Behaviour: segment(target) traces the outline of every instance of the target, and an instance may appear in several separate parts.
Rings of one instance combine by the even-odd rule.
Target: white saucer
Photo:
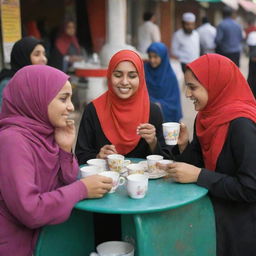
[[[152,173],[149,173],[149,179],[156,179],[161,178],[167,175],[167,173],[163,170],[159,170]]]

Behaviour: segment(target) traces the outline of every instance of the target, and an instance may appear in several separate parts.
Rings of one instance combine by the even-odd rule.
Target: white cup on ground
[[[102,159],[94,158],[95,159],[91,159],[87,161],[87,164],[91,166],[97,166],[103,170],[101,171],[106,171],[107,169],[107,164],[106,160]]]
[[[84,178],[88,176],[93,175],[99,174],[102,170],[102,169],[97,166],[85,166],[81,168],[80,169],[80,173],[82,178]]]
[[[113,181],[111,190],[107,193],[114,193],[118,186],[120,186],[124,184],[126,180],[125,179],[124,177],[120,177],[120,174],[118,172],[112,171],[102,171],[104,172],[100,172],[99,175],[105,176],[111,178],[112,178]]]
[[[97,253],[94,252],[89,255],[91,256],[134,256],[134,246],[130,243],[122,241],[110,241],[99,244],[96,248],[97,252]]]
[[[163,123],[162,125],[164,138],[167,145],[176,145],[178,140],[180,129],[180,123],[176,122],[166,122],[168,123]]]
[[[163,160],[163,156],[159,155],[150,155],[146,157],[148,166],[148,172],[150,173],[154,173],[152,172],[158,171],[157,164],[158,161]]]
[[[129,196],[134,199],[139,199],[144,198],[147,192],[148,188],[148,174],[132,174],[127,176],[127,191]]]
[[[108,166],[110,171],[115,171],[120,173],[122,172],[124,167],[131,163],[131,161],[129,160],[125,160],[125,157],[123,155],[117,154],[111,154],[107,156],[107,158]]]

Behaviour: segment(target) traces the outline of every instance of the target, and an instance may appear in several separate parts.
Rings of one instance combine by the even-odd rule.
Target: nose
[[[74,110],[74,106],[71,100],[70,100],[67,106],[67,110],[70,112],[73,112]]]
[[[124,75],[122,81],[120,82],[124,85],[127,85],[129,83],[128,80],[128,76],[126,75]]]
[[[46,64],[47,64],[47,58],[43,53],[41,56],[41,63]]]
[[[186,98],[188,98],[192,96],[191,89],[187,86],[185,86],[185,94]]]

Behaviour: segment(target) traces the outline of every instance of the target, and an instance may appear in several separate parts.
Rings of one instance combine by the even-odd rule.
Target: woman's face
[[[76,32],[76,27],[74,22],[68,22],[65,29],[67,35],[72,36],[74,36]]]
[[[74,111],[74,107],[71,101],[72,92],[72,88],[70,83],[68,80],[53,100],[49,103],[48,108],[48,117],[50,122],[53,126],[54,127],[59,128],[64,127],[66,126],[66,122],[70,114],[70,113]]]
[[[186,97],[193,101],[196,112],[197,111],[203,110],[207,104],[208,100],[208,93],[204,86],[200,83],[190,69],[187,69],[185,73],[185,81],[186,89],[185,93]]]
[[[45,52],[45,48],[42,45],[38,44],[33,50],[30,55],[30,58],[31,62],[33,65],[38,64],[45,65],[47,64],[47,60]]]
[[[127,99],[131,97],[131,96],[135,94],[139,87],[139,75],[136,68],[132,62],[128,61],[121,61],[116,67],[113,72],[111,77],[111,81],[113,86],[113,89],[115,93],[119,98],[123,99]]]
[[[149,61],[150,65],[154,68],[158,67],[161,63],[161,57],[155,53],[153,52],[149,52]]]

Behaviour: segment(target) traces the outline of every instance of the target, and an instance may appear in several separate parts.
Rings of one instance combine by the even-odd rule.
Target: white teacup
[[[98,253],[91,253],[90,256],[134,256],[134,246],[131,244],[127,242],[121,241],[110,241],[99,244],[96,248],[97,252]]]
[[[129,160],[125,160],[125,157],[123,155],[117,154],[110,154],[112,155],[108,155],[107,158],[108,166],[110,171],[113,171],[121,173],[122,172],[124,167],[131,163],[131,161]]]
[[[91,175],[95,175],[98,174],[102,171],[101,168],[100,168],[96,166],[85,166],[81,168],[80,169],[80,173],[82,178],[84,178]]]
[[[178,140],[180,129],[180,123],[176,122],[167,122],[162,124],[163,129],[163,133],[165,140],[165,141],[167,145],[176,145]]]
[[[164,160],[160,160],[156,163],[158,163],[165,166],[174,162],[173,160],[163,159]]]
[[[157,161],[158,162],[161,160],[163,160],[163,156],[159,155],[150,155],[146,157],[148,165],[148,172],[150,173],[154,173],[152,172],[158,171],[157,165]]]
[[[94,158],[96,159],[91,159],[87,161],[87,164],[91,166],[97,166],[103,170],[101,171],[106,171],[107,169],[107,164],[106,160],[102,159]]]
[[[142,165],[138,163],[137,164],[135,163],[136,164],[131,164],[127,165],[127,168],[126,166],[128,173],[128,175],[139,173],[137,174],[144,174],[144,170],[145,170],[143,166],[144,165]]]
[[[131,198],[138,199],[144,198],[146,194],[148,189],[148,175],[146,174],[132,174],[127,176],[127,190],[128,194]]]
[[[118,186],[119,186],[123,185],[125,182],[126,181],[124,177],[120,177],[120,174],[118,172],[112,171],[102,171],[104,172],[100,172],[99,175],[105,176],[111,178],[112,178],[113,181],[111,190],[107,193],[114,193]]]

